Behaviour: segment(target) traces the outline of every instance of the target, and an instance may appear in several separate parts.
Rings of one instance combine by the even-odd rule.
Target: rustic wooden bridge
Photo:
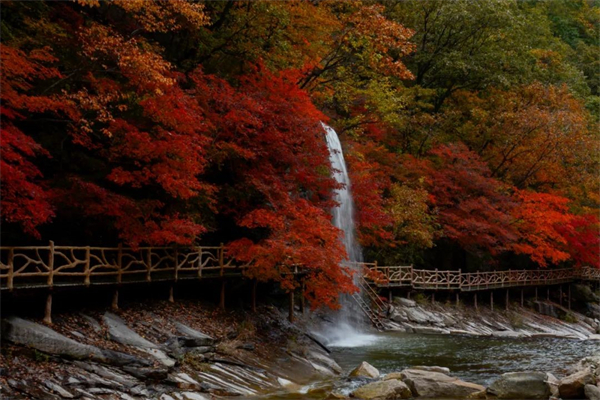
[[[515,287],[556,285],[578,280],[600,281],[600,269],[588,267],[573,269],[552,269],[516,270],[464,273],[459,270],[429,270],[415,269],[411,266],[379,266],[375,263],[364,263],[367,272],[365,276],[369,282],[380,288],[406,287],[425,290],[449,290],[466,292]]]
[[[48,246],[0,247],[0,290],[9,292],[20,289],[45,288],[49,290],[46,305],[46,322],[51,322],[52,289],[61,287],[111,285],[115,287],[112,307],[118,309],[118,289],[121,285],[146,282],[174,282],[193,279],[221,279],[220,305],[224,308],[225,296],[225,278],[243,276],[243,271],[250,265],[237,262],[227,254],[226,246],[154,247],[108,247],[56,246],[51,241]],[[408,266],[379,266],[375,263],[360,263],[359,267],[363,269],[365,275],[358,282],[363,297],[355,295],[355,300],[379,329],[382,325],[379,316],[385,307],[377,292],[378,289],[407,288],[418,290],[445,290],[466,292],[515,287],[557,285],[578,280],[600,281],[600,268],[526,270],[465,273],[458,271],[421,270]],[[292,267],[287,273],[302,275],[301,267]],[[256,281],[252,289],[252,303],[254,309],[256,298]],[[170,285],[169,299],[173,302],[173,286]],[[293,310],[293,291],[290,295],[291,310]],[[290,319],[294,316],[290,310]]]

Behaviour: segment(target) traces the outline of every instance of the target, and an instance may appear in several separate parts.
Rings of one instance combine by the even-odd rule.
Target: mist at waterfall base
[[[351,192],[351,185],[339,138],[335,130],[326,124],[322,124],[325,131],[327,144],[329,151],[331,164],[334,171],[334,178],[344,186],[336,191],[334,198],[340,205],[332,210],[334,226],[343,231],[343,236],[339,238],[343,243],[348,255],[348,264],[355,272],[355,276],[361,273],[357,264],[363,261],[361,246],[357,243],[354,219],[354,205]],[[322,328],[318,334],[325,339],[326,344],[331,347],[355,347],[367,345],[378,340],[378,337],[363,330],[367,324],[362,311],[350,296],[344,295],[341,299],[341,309],[333,315],[333,324]]]

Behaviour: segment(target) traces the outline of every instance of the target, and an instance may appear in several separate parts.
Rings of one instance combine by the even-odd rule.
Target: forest
[[[314,305],[335,305],[338,294],[355,290],[346,269],[340,265],[346,253],[330,217],[338,184],[333,176],[321,121],[335,127],[342,140],[357,210],[358,236],[368,262],[470,271],[600,266],[600,4],[591,0],[521,1],[492,0],[422,1],[209,1],[79,0],[75,1],[1,2],[2,244],[19,246],[54,241],[63,245],[180,245],[225,243],[230,254],[252,266],[245,274],[261,281],[274,281],[289,289],[297,284],[285,272],[300,264],[311,273],[305,291]]]

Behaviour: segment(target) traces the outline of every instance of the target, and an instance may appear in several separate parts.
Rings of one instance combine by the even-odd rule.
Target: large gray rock
[[[493,395],[500,399],[547,399],[552,395],[551,385],[548,381],[552,378],[543,372],[512,372],[503,374],[500,378],[493,382],[487,390],[488,393]]]
[[[105,349],[101,349],[94,346],[83,344],[64,336],[45,326],[26,320],[16,317],[9,317],[2,320],[2,338],[16,344],[27,346],[46,353],[72,359],[81,360],[91,359],[91,360],[103,363],[117,365],[134,365],[149,366],[150,362],[127,354]]]
[[[559,385],[559,389],[560,397],[566,399],[579,399],[583,398],[585,385],[595,383],[595,380],[591,368],[588,367],[583,370],[568,376],[560,380]]]
[[[408,369],[400,372],[400,377],[408,386],[414,397],[420,397],[442,399],[465,398],[473,393],[482,391],[486,388],[477,384],[462,381],[457,378],[449,376],[439,372],[427,371],[412,369]]]
[[[350,372],[349,377],[363,377],[377,379],[380,375],[379,371],[369,363],[363,361],[360,365]]]
[[[584,390],[585,398],[589,399],[590,400],[600,400],[600,388],[597,386],[589,384],[585,385]]]
[[[147,340],[128,327],[124,320],[112,313],[108,312],[104,314],[103,319],[109,330],[109,335],[112,340],[125,345],[133,346],[157,359],[162,364],[167,367],[172,367],[176,364],[175,360],[171,358],[164,352],[160,349],[158,345]]]
[[[431,317],[429,313],[425,311],[421,310],[417,308],[407,308],[404,310],[408,319],[413,322],[421,324],[430,322],[431,321]]]
[[[385,400],[406,399],[412,397],[412,393],[406,384],[399,380],[393,379],[381,381],[373,382],[360,387],[351,393],[353,397],[365,400]]]
[[[158,345],[149,341],[142,337],[130,328],[127,325],[122,319],[113,313],[108,312],[103,315],[104,322],[108,328],[109,333],[111,340],[112,340],[125,345],[129,345],[149,349],[159,349]]]
[[[416,307],[416,302],[412,300],[401,297],[394,297],[393,299],[393,303],[396,305],[403,307]]]
[[[201,332],[187,326],[179,322],[174,322],[175,326],[179,332],[181,334],[188,338],[186,342],[185,346],[190,347],[210,346],[214,344],[215,340],[211,337]]]

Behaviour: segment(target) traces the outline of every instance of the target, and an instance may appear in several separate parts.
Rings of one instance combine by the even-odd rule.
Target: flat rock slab
[[[412,393],[406,384],[399,380],[392,379],[381,381],[373,382],[360,387],[351,394],[355,398],[366,400],[384,400],[407,399],[412,397]]]
[[[500,399],[548,399],[553,392],[549,381],[553,378],[544,372],[512,372],[503,374],[500,378],[493,382],[487,390],[488,393],[493,395]]]
[[[427,371],[412,369],[408,369],[403,371],[399,374],[403,382],[405,382],[411,391],[413,396],[418,397],[441,399],[463,399],[474,393],[484,390],[486,387],[473,383],[462,381],[457,378],[449,376],[439,372]]]
[[[111,340],[115,341],[119,343],[148,349],[159,349],[158,345],[147,340],[142,337],[130,328],[127,325],[122,319],[113,313],[108,312],[103,315],[104,322],[108,328]]]
[[[81,360],[91,360],[103,363],[117,365],[150,365],[148,361],[123,353],[98,348],[94,346],[83,344],[64,336],[45,326],[26,320],[16,317],[9,317],[2,320],[2,338],[17,344],[24,345],[46,353],[72,359]]]
[[[215,339],[182,323],[178,322],[174,322],[176,328],[181,334],[194,340],[193,345],[196,346],[209,346],[214,345]],[[191,343],[186,345],[189,346]]]

